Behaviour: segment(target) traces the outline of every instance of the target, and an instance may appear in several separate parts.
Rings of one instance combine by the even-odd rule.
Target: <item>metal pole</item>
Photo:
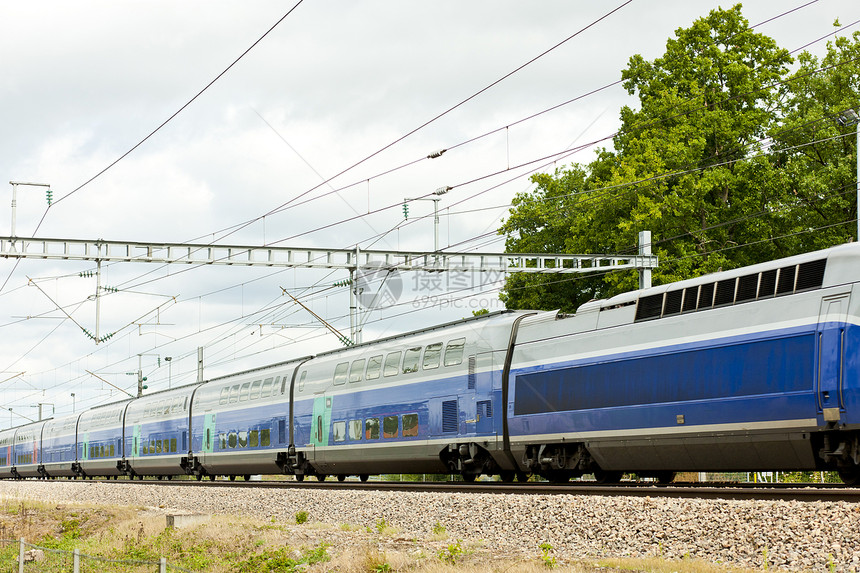
[[[12,183],[13,188],[13,192],[11,206],[11,237],[14,238],[16,237],[16,207],[17,189],[18,183]]]
[[[198,347],[198,369],[197,382],[203,382],[203,347]]]
[[[100,258],[97,262],[97,271],[96,275],[97,279],[97,283],[95,295],[95,307],[96,305],[95,314],[95,343],[99,345],[100,339],[100,279],[101,261]]]
[[[438,252],[439,248],[438,244],[439,242],[439,225],[438,206],[441,199],[437,198],[433,198],[434,206],[434,252]]]
[[[76,547],[73,552],[73,573],[80,573],[80,550]]]
[[[355,280],[356,274],[356,270],[351,268],[349,271],[350,276],[349,281],[350,286],[349,291],[350,296],[349,303],[350,336],[350,339],[355,342],[356,341],[357,301],[356,290],[358,287]]]
[[[641,231],[638,236],[639,242],[639,255],[646,256],[650,256],[652,253],[651,236],[651,231]],[[639,269],[639,288],[642,289],[650,288],[652,286],[651,279],[651,269]]]
[[[75,403],[76,405],[75,393],[71,393],[71,395],[73,402],[73,413],[77,412],[76,411]]]
[[[19,550],[18,565],[18,569],[19,573],[24,573],[24,557],[25,549],[24,551],[25,541],[22,537],[19,542]]]

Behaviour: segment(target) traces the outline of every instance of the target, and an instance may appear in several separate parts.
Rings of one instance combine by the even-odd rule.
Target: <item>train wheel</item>
[[[137,476],[139,481],[142,481],[144,478],[145,477],[141,474],[137,474],[139,475]]]
[[[838,470],[838,474],[845,485],[852,486],[856,486],[860,485],[860,467],[853,467],[849,469],[842,469]]]
[[[674,480],[675,476],[675,472],[669,471],[658,471],[655,475],[658,484],[664,485],[671,484]]]
[[[317,476],[316,477],[319,482],[321,482],[325,481],[328,476],[325,474],[317,474]]]
[[[620,482],[623,472],[619,471],[594,470],[595,481],[600,484],[607,484],[616,483]]]
[[[158,475],[157,478],[158,481],[162,481],[163,477],[162,475]]]
[[[173,479],[173,475],[168,475],[166,476],[168,481],[171,481]]]
[[[369,475],[367,474],[360,474],[359,477],[360,481],[363,482],[367,482],[369,478]]]
[[[218,476],[213,474],[209,476],[210,480],[211,481],[215,481],[217,477]]]
[[[243,477],[245,481],[250,481],[251,479],[251,475],[249,474],[245,474]]]
[[[303,474],[296,474],[295,477],[296,481],[300,482],[304,481],[305,477],[305,475]]]
[[[503,471],[501,472],[500,473],[500,478],[502,482],[509,483],[513,482],[515,477],[515,472],[513,471]]]
[[[235,475],[230,475],[229,478],[230,481],[235,481],[236,477]]]
[[[343,482],[345,481],[347,476],[342,474],[338,474],[337,477],[338,482]]]
[[[201,481],[203,477],[203,475],[202,473],[198,473],[197,475],[196,473],[196,479],[197,481]]]
[[[516,478],[518,482],[523,483],[527,482],[529,478],[528,474],[524,472],[516,472]]]
[[[462,477],[464,481],[470,483],[475,482],[476,478],[477,478],[477,474],[471,473],[464,473],[463,472]]]

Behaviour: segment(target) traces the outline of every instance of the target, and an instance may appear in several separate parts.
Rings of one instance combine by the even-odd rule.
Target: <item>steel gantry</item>
[[[650,231],[639,234],[640,247],[637,254],[627,255],[530,254],[514,253],[434,252],[314,248],[268,245],[263,246],[177,243],[166,243],[73,239],[0,237],[0,257],[5,258],[110,262],[207,265],[255,266],[293,268],[344,269],[354,278],[355,273],[364,269],[400,271],[449,272],[471,272],[582,273],[634,269],[640,271],[640,288],[650,286],[650,271],[658,265],[658,258],[650,253]],[[350,316],[352,340],[356,334],[356,312],[355,289],[351,288]]]

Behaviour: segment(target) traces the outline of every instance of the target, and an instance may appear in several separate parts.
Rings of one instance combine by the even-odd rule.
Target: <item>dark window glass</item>
[[[737,291],[735,301],[737,303],[749,300],[755,300],[757,293],[759,274],[753,274],[740,277],[738,281]]]
[[[714,301],[714,306],[728,305],[734,303],[736,280],[735,278],[723,280],[718,282]]]
[[[375,439],[379,439],[379,420],[374,418],[370,418],[365,420],[365,438],[369,440]]]
[[[260,433],[260,445],[264,447],[268,447],[271,443],[270,434],[270,428],[263,428]]]
[[[259,434],[258,430],[251,430],[249,434],[249,447],[253,448],[258,447],[259,443]]]
[[[681,307],[683,292],[683,290],[678,290],[674,291],[671,291],[666,294],[665,305],[663,316],[678,314],[681,312]]]
[[[663,293],[660,294],[652,295],[639,298],[636,312],[635,321],[641,321],[660,317],[662,312],[663,300]]]
[[[773,297],[775,293],[777,269],[772,269],[767,271],[762,272],[761,275],[758,292],[758,299],[762,298]]]
[[[383,418],[383,438],[397,438],[399,434],[399,421],[397,416],[387,416]]]
[[[156,448],[155,453],[162,453],[162,440],[157,440],[156,443]]]
[[[697,303],[698,296],[698,292],[699,286],[684,288],[684,296],[682,312],[686,312],[695,311]]]
[[[402,429],[403,437],[414,437],[418,436],[418,414],[406,414],[402,416]]]
[[[826,263],[826,259],[819,259],[821,260],[812,261],[800,264],[798,272],[797,282],[795,290],[798,291],[821,288],[823,281]]]
[[[177,441],[175,437],[170,439],[170,452],[174,454],[177,450]]]
[[[777,295],[792,293],[794,290],[794,286],[796,271],[796,266],[792,266],[788,267],[780,268],[779,272],[777,288]]]

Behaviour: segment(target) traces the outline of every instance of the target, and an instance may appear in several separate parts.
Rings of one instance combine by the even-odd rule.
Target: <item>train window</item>
[[[110,457],[114,457],[115,455],[115,447],[112,443],[109,448],[109,453]]]
[[[227,435],[224,433],[220,433],[219,436],[219,445],[221,450],[226,449],[227,447]]]
[[[683,290],[676,290],[666,293],[665,304],[663,312],[663,316],[668,316],[678,314],[681,312],[681,307]]]
[[[349,364],[348,362],[344,362],[337,365],[334,373],[333,380],[333,385],[341,385],[346,383],[348,376]]]
[[[176,438],[171,438],[170,441],[170,452],[174,454],[177,450],[177,442]]]
[[[713,305],[714,283],[708,283],[701,285],[700,290],[697,308],[699,310],[711,309]]]
[[[693,311],[696,309],[698,294],[698,286],[685,288],[684,291],[684,297],[682,309],[682,312],[688,312]]]
[[[249,446],[253,448],[258,447],[259,443],[259,434],[258,430],[251,430],[249,436]]]
[[[406,414],[402,416],[402,433],[403,437],[414,437],[418,436],[418,414]]]
[[[442,343],[435,343],[427,346],[424,353],[423,369],[434,369],[439,367],[441,357]]]
[[[303,371],[301,374],[298,388],[301,393],[303,391],[306,377],[307,371]]]
[[[270,434],[270,428],[263,428],[260,433],[260,445],[264,447],[270,446],[271,441]]]
[[[379,439],[379,420],[375,418],[365,419],[365,439],[371,440],[372,439]]]
[[[248,443],[248,432],[244,431],[240,431],[242,432],[238,432],[238,447],[243,448],[247,447]]]
[[[736,303],[755,299],[757,294],[759,274],[754,274],[740,277],[738,281],[737,291],[735,299]]]
[[[219,405],[224,405],[228,403],[228,401],[230,389],[229,387],[223,387],[220,393]]]
[[[796,265],[779,269],[776,293],[778,295],[792,293],[794,289],[795,278],[796,274]]]
[[[659,294],[651,295],[639,298],[635,317],[634,321],[639,321],[657,318],[661,316],[663,305],[663,293]]]
[[[245,382],[247,383],[242,384],[240,388],[239,397],[239,402],[243,402],[248,400],[250,388],[250,382]]]
[[[446,366],[452,366],[462,364],[465,342],[465,338],[460,338],[449,341],[445,349],[444,364]]]
[[[341,442],[345,441],[346,437],[346,421],[340,421],[333,423],[333,438],[335,442]]]
[[[229,432],[228,435],[228,447],[231,448],[236,448],[238,442],[237,433],[235,432]]]
[[[404,358],[402,370],[404,374],[417,372],[421,354],[422,347],[415,347],[407,350]]]
[[[390,353],[386,356],[383,373],[387,377],[397,375],[399,371],[400,362],[402,353],[399,351]]]
[[[159,453],[158,454],[162,453],[162,440],[156,440],[156,448],[155,453]]]
[[[249,399],[254,400],[260,398],[260,391],[262,384],[262,380],[257,380],[252,383],[250,390],[250,394]]]
[[[823,281],[826,263],[826,259],[806,262],[799,265],[798,275],[795,290],[799,292],[803,290],[821,288]]]
[[[153,440],[152,440],[149,443],[149,453],[154,455],[155,451],[156,442]]]
[[[359,418],[358,420],[350,420],[349,425],[349,436],[351,440],[360,440],[362,436],[362,422]]]
[[[397,438],[399,434],[398,435],[399,425],[399,420],[397,416],[387,416],[383,418],[383,438]]]
[[[268,378],[264,380],[262,385],[260,397],[265,398],[270,397],[273,385],[273,378]]]
[[[762,272],[759,284],[758,295],[758,299],[769,297],[773,297],[775,293],[777,269],[772,269],[767,271]]]
[[[239,385],[235,385],[230,388],[229,404],[230,403],[235,403],[238,401],[239,391]]]
[[[383,356],[378,354],[377,356],[373,356],[368,359],[366,374],[366,380],[378,379],[379,378],[382,366]]]
[[[165,400],[163,400],[158,403],[158,409],[157,411],[159,416],[165,414],[169,413],[169,403]]]
[[[349,382],[352,383],[360,382],[362,379],[366,362],[365,359],[354,360],[350,368],[349,375]]]

